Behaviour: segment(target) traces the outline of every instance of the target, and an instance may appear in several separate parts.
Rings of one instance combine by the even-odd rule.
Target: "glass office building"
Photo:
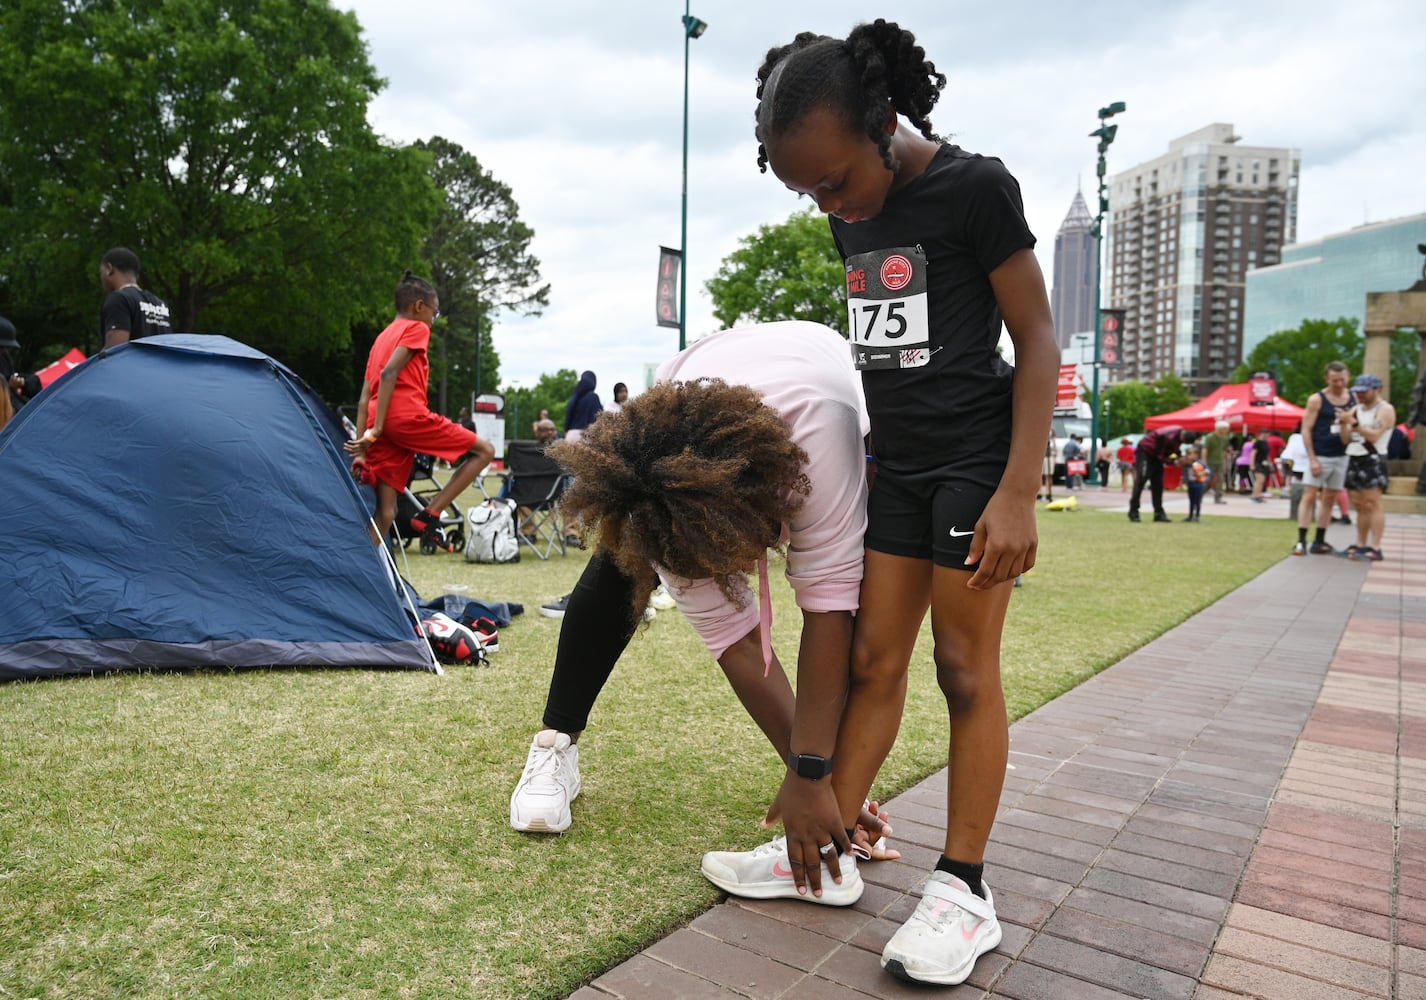
[[[1422,277],[1423,257],[1417,248],[1426,241],[1426,213],[1413,216],[1364,225],[1342,233],[1283,247],[1280,263],[1247,272],[1244,320],[1244,356],[1271,333],[1298,328],[1305,320],[1355,318],[1359,334],[1364,332],[1366,296],[1369,292],[1403,291]]]

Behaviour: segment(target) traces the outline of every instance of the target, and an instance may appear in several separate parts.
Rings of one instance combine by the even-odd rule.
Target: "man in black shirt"
[[[99,271],[100,280],[107,294],[101,309],[101,334],[103,346],[107,348],[149,335],[168,333],[172,331],[169,306],[156,295],[138,287],[139,260],[134,252],[121,246],[107,252],[101,260]]]

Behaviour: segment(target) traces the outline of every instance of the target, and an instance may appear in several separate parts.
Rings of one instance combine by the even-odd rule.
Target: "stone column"
[[[1379,375],[1383,381],[1383,396],[1390,397],[1390,348],[1393,335],[1399,330],[1414,329],[1422,339],[1422,351],[1418,358],[1417,371],[1418,381],[1426,371],[1426,279],[1408,291],[1367,293],[1366,309],[1364,371]],[[1426,458],[1426,433],[1419,429],[1411,450],[1413,460],[1419,462]],[[1426,495],[1426,462],[1422,463],[1417,493]],[[1410,412],[1402,412],[1397,414],[1399,422],[1406,420]]]

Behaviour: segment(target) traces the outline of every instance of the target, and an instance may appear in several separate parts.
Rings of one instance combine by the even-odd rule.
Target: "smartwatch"
[[[790,751],[786,758],[786,763],[789,769],[800,777],[812,780],[818,780],[830,774],[833,769],[833,758],[811,754],[798,754]]]

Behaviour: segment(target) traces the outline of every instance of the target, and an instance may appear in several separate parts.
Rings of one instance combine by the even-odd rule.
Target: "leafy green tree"
[[[1104,435],[1106,442],[1126,435],[1144,432],[1144,419],[1161,411],[1156,409],[1156,391],[1150,386],[1138,381],[1128,381],[1112,385],[1101,391],[1103,411],[1101,417],[1108,429]]]
[[[367,122],[367,105],[383,85],[369,61],[356,18],[322,0],[65,0],[10,0],[0,9],[0,189],[0,265],[5,305],[57,340],[97,346],[97,258],[112,245],[130,246],[141,255],[143,283],[170,302],[176,329],[227,333],[290,361],[295,352],[319,357],[347,345],[353,324],[391,311],[390,296],[403,268],[414,265],[439,201],[415,151],[381,144]]]
[[[1365,339],[1357,332],[1358,324],[1354,318],[1343,317],[1334,321],[1306,320],[1298,329],[1274,333],[1258,344],[1232,376],[1232,382],[1246,382],[1253,371],[1270,370],[1277,376],[1278,396],[1302,406],[1310,395],[1323,386],[1325,365],[1332,360],[1343,360],[1354,376],[1362,371],[1365,352]],[[1417,332],[1399,330],[1393,335],[1389,353],[1390,383],[1390,400],[1403,420],[1409,414],[1422,348],[1422,338]]]
[[[714,304],[714,314],[725,326],[800,318],[821,323],[846,334],[845,269],[834,244],[828,224],[813,208],[796,213],[782,223],[760,226],[756,234],[744,238],[737,249],[724,259],[717,273],[706,285]]]
[[[540,281],[540,261],[529,251],[534,232],[521,218],[510,187],[494,178],[473,155],[454,142],[438,136],[415,144],[429,158],[429,176],[443,196],[440,210],[426,238],[423,254],[441,301],[443,321],[433,330],[432,371],[438,411],[446,413],[449,376],[454,367],[460,373],[463,384],[478,392],[499,384],[499,358],[490,341],[496,315],[502,309],[525,315],[539,315],[548,304],[550,286]]]
[[[1152,415],[1174,412],[1189,406],[1193,399],[1180,377],[1170,371],[1159,377],[1152,385],[1154,394]]]
[[[1299,328],[1275,333],[1265,338],[1250,351],[1245,360],[1232,374],[1230,381],[1234,383],[1246,382],[1254,371],[1271,371],[1276,378],[1278,395],[1296,405],[1304,405],[1311,394],[1323,386],[1325,365],[1335,359],[1344,362],[1354,374],[1361,372],[1364,344],[1355,319],[1342,317],[1334,321],[1317,319],[1305,320]],[[1414,384],[1414,364],[1411,379]]]
[[[506,440],[527,440],[533,437],[531,428],[541,409],[548,410],[557,427],[563,429],[565,407],[578,382],[578,373],[572,369],[561,369],[553,373],[542,374],[534,387],[506,387],[503,391],[505,398]]]

